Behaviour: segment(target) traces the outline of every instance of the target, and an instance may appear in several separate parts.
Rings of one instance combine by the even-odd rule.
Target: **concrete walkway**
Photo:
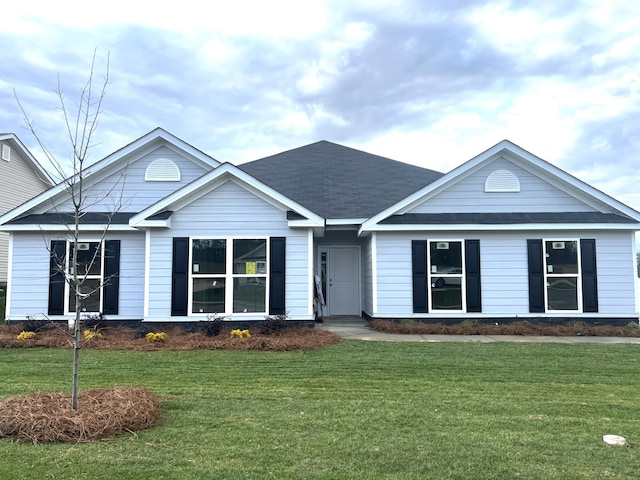
[[[338,317],[326,319],[323,323],[316,324],[316,328],[331,331],[346,339],[355,339],[371,341],[416,342],[455,342],[478,343],[505,342],[534,343],[561,343],[565,344],[590,343],[612,344],[625,343],[640,344],[640,338],[632,337],[609,337],[575,336],[566,337],[510,335],[414,335],[382,333],[369,329],[365,320],[359,317]]]

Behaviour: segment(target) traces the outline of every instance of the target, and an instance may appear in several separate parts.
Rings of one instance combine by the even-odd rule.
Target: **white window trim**
[[[225,282],[225,312],[216,312],[220,316],[232,316],[248,317],[257,315],[262,316],[268,315],[269,309],[269,302],[270,280],[269,273],[271,261],[269,243],[270,237],[260,236],[198,236],[189,238],[188,288],[188,296],[187,315],[191,317],[201,317],[210,313],[206,312],[193,312],[193,278],[224,278]],[[266,260],[266,273],[262,274],[233,274],[233,240],[248,240],[265,240]],[[225,240],[225,274],[194,274],[192,271],[193,240]],[[261,312],[233,312],[233,280],[236,278],[265,278],[265,311]]]
[[[100,307],[99,311],[92,311],[80,312],[84,315],[98,314],[103,311],[104,305],[104,297],[103,293],[104,281],[105,243],[105,239],[81,239],[76,243],[99,243],[101,248],[100,263],[100,275],[86,275],[85,280],[92,280],[99,279],[100,284],[99,291],[100,301],[99,303]],[[70,310],[70,284],[68,275],[71,275],[70,268],[71,256],[70,247],[74,240],[66,240],[65,267],[65,287],[64,310],[66,315],[75,315],[76,312]]]
[[[581,250],[580,239],[576,238],[550,238],[542,239],[542,247],[544,283],[544,299],[545,313],[583,313],[582,290],[582,279]],[[549,273],[547,265],[547,251],[546,246],[547,242],[575,242],[577,247],[577,265],[578,273],[562,274]],[[548,304],[548,277],[550,276],[556,278],[560,277],[577,279],[576,287],[577,293],[577,310],[559,310],[549,309]]]
[[[427,242],[427,282],[428,296],[427,294],[428,310],[429,313],[449,313],[453,314],[466,313],[467,309],[466,302],[466,275],[465,266],[466,262],[465,241],[464,239],[455,239],[447,238],[445,239],[429,239]],[[461,274],[446,274],[438,273],[432,274],[431,269],[431,243],[441,243],[439,242],[456,243],[461,243]],[[461,278],[461,299],[462,309],[458,310],[444,309],[434,309],[432,299],[432,276],[440,278],[444,276],[451,278]]]
[[[2,160],[9,162],[10,160],[11,153],[11,149],[10,145],[2,144],[2,151],[1,156]]]

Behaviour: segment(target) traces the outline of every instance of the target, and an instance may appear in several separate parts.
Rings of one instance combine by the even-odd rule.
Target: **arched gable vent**
[[[520,192],[520,183],[518,178],[515,174],[508,170],[501,169],[493,172],[488,176],[485,182],[485,192],[496,192],[500,193],[509,192]]]
[[[171,160],[167,158],[160,158],[155,160],[150,164],[148,166],[145,173],[145,181],[181,181],[181,173],[179,167]]]

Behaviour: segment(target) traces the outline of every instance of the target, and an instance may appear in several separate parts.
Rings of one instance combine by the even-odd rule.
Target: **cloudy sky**
[[[25,1],[3,4],[0,37],[0,131],[16,133],[38,158],[42,158],[31,135],[26,130],[13,90],[49,149],[61,159],[70,157],[56,95],[58,78],[68,100],[72,103],[87,79],[93,54],[96,50],[96,79],[102,81],[109,56],[109,82],[92,157],[95,161],[159,126],[217,159],[237,164],[324,139],[435,170],[446,172],[506,138],[640,211],[640,3],[627,0],[558,0],[541,2],[417,0],[273,0],[113,2]]]

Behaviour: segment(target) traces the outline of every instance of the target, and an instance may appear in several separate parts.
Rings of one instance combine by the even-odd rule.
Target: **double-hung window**
[[[267,312],[268,285],[267,278],[268,266],[267,239],[209,238],[192,238],[190,252],[190,306],[189,310],[191,314],[214,313],[224,314],[237,313],[259,313],[263,314]]]
[[[465,263],[463,241],[429,241],[427,265],[428,265],[428,281],[430,296],[430,312],[447,311],[458,311],[462,312],[466,310],[465,299],[465,290],[464,267]]]
[[[76,298],[76,290],[80,292],[79,307],[80,311],[90,313],[102,312],[102,288],[104,281],[104,263],[103,254],[104,246],[102,241],[93,241],[89,242],[67,242],[67,263],[66,270],[69,275],[67,285],[67,312],[72,313],[77,311]],[[74,249],[76,252],[77,284],[74,284],[74,267],[73,263]]]
[[[578,311],[582,301],[582,292],[580,278],[580,243],[576,240],[547,240],[543,241],[545,287],[546,311]]]

